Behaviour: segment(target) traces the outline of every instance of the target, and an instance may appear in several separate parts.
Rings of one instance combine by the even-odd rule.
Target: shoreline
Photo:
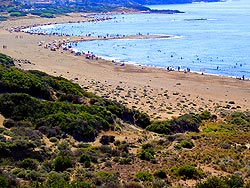
[[[204,110],[208,110],[218,115],[222,115],[232,111],[244,111],[250,109],[250,82],[224,76],[219,76],[189,72],[185,74],[177,71],[167,71],[166,69],[137,65],[125,64],[124,66],[99,58],[98,60],[86,59],[82,56],[74,56],[73,54],[59,50],[55,52],[37,45],[39,41],[44,41],[61,40],[63,37],[56,36],[32,35],[25,33],[8,32],[5,29],[10,27],[38,23],[47,23],[48,19],[40,18],[34,19],[24,19],[10,20],[6,22],[0,22],[0,52],[9,55],[13,58],[21,60],[15,62],[16,66],[26,70],[33,69],[43,71],[54,76],[62,76],[78,84],[85,89],[105,98],[118,101],[131,108],[135,108],[141,111],[148,113],[152,119],[163,119],[191,112],[198,113]],[[77,22],[81,18],[80,14],[74,14],[70,16],[64,16],[50,20],[51,24],[54,21],[64,23],[71,21]],[[7,45],[6,49],[2,49],[2,45]]]
[[[68,43],[74,43],[90,41],[107,40],[136,40],[143,39],[141,40],[150,39],[165,39],[180,38],[184,36],[178,36],[163,34],[137,34],[133,35],[105,36],[91,36],[93,35],[87,36],[82,36],[67,35],[64,33],[65,35],[60,35],[56,33],[50,34],[42,33],[44,32],[39,33],[39,31],[29,32],[31,31],[21,31],[24,29],[22,28],[23,29],[18,29],[17,33],[18,32],[23,32],[28,33],[34,35],[45,35],[61,37],[66,37],[69,39]],[[243,80],[250,81],[250,79],[249,75],[240,75],[224,74],[222,72],[218,73],[215,73],[214,68],[213,71],[208,72],[200,70],[196,70],[194,66],[191,72],[193,73],[216,76],[221,76],[230,78],[234,78],[239,80]],[[136,62],[129,62],[121,60],[118,58],[113,57],[113,59],[109,58],[109,56],[105,57],[106,56],[101,56],[99,57],[109,61],[115,61],[119,63],[128,64],[158,68],[168,69],[169,68],[174,71],[179,71],[179,66],[174,66],[164,67],[152,65],[146,65],[142,63]],[[113,15],[113,16],[117,13],[110,13],[106,14],[102,17],[93,17],[99,14],[94,14],[89,13],[89,15],[81,16],[82,17],[91,19],[86,21],[86,20],[81,23],[87,22],[96,22],[108,20],[112,19],[116,19],[106,15]],[[38,24],[26,26],[24,28],[41,27],[49,25],[75,23],[80,23],[82,22],[78,20],[79,21],[73,21],[58,23],[49,23]],[[181,72],[190,72],[190,71],[189,67],[184,68],[186,69],[182,68]],[[83,52],[83,50],[78,50],[76,47],[74,50]],[[144,14],[144,11],[140,13]],[[92,52],[92,49],[88,50]],[[217,70],[219,70],[218,68],[217,66]],[[134,12],[137,13],[138,15],[138,12]],[[52,43],[52,41],[49,42]],[[193,70],[194,67],[195,70]]]

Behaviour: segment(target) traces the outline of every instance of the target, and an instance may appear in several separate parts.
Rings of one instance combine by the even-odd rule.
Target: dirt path
[[[4,118],[0,113],[0,127],[3,127],[3,124]]]

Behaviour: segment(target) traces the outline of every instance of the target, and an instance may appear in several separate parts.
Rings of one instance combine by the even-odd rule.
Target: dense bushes
[[[190,132],[199,132],[199,126],[201,125],[202,121],[202,119],[205,119],[209,116],[205,114],[186,114],[176,118],[174,118],[170,120],[156,121],[146,127],[146,131],[147,130],[162,134],[167,134],[182,133],[187,131]]]
[[[48,135],[45,131],[49,128],[56,128],[64,132],[73,136],[78,140],[93,140],[98,134],[99,130],[108,130],[113,123],[114,123],[115,115],[108,111],[107,111],[105,107],[92,105],[92,107],[87,107],[83,105],[77,105],[64,102],[53,102],[40,100],[32,97],[26,94],[0,94],[0,111],[6,118],[10,118],[15,121],[19,121],[24,120],[32,122],[38,130],[45,130],[42,132]],[[50,136],[56,136],[51,134]]]
[[[80,162],[83,163],[86,168],[87,168],[91,166],[91,159],[88,155],[84,154],[83,153],[80,157]]]
[[[8,188],[9,187],[9,183],[7,178],[6,178],[1,175],[0,176],[0,187],[3,188]]]
[[[1,75],[2,73],[2,68],[1,70],[2,65],[6,65],[4,66],[8,65],[13,66],[14,64],[13,59],[10,57],[1,53],[0,54],[0,65]]]
[[[2,63],[0,66],[0,88],[3,93],[7,92],[12,94],[2,94],[0,97],[0,112],[7,118],[11,118],[15,121],[19,121],[24,120],[32,122],[38,129],[48,136],[54,136],[61,131],[65,133],[70,134],[78,140],[93,141],[100,130],[108,130],[117,117],[131,123],[135,123],[141,126],[147,126],[149,123],[149,117],[134,110],[130,110],[118,103],[106,100],[96,96],[83,90],[76,84],[74,84],[63,78],[59,77],[53,77],[38,71],[23,71],[19,70],[14,67],[6,67],[14,62],[10,58],[1,54],[0,59]],[[86,106],[81,103],[87,103],[89,96],[91,105]],[[45,99],[47,100],[40,100],[40,98]],[[58,101],[54,101],[58,98]]]
[[[163,179],[167,177],[166,171],[161,169],[159,170],[157,170],[154,174],[154,176],[159,178]]]
[[[24,120],[32,122],[32,124],[48,136],[56,136],[53,132],[58,133],[61,131],[65,133],[73,135],[77,140],[93,140],[98,134],[99,130],[108,130],[117,118],[120,118],[124,121],[137,124],[138,126],[145,127],[150,124],[149,116],[138,111],[128,109],[124,106],[118,103],[103,99],[85,91],[80,88],[79,85],[72,83],[65,79],[60,77],[53,77],[39,71],[34,70],[30,71],[22,71],[6,65],[13,65],[13,61],[10,57],[0,54],[0,91],[3,93],[14,93],[12,94],[4,94],[0,96],[0,112],[7,118],[11,118],[15,121],[19,121]]]
[[[72,163],[69,157],[68,156],[64,156],[60,155],[62,156],[57,156],[53,161],[53,163],[55,171],[63,171],[67,169],[68,168],[72,167]]]
[[[137,178],[142,181],[149,181],[149,182],[153,181],[153,175],[147,172],[143,171],[139,171],[136,175],[136,179]]]
[[[154,159],[155,152],[153,148],[154,147],[149,144],[145,144],[141,147],[143,148],[138,152],[138,156],[141,160],[145,160],[149,161],[153,159]]]
[[[152,131],[160,134],[170,134],[171,132],[171,126],[169,121],[156,121],[154,122],[148,126],[147,125],[146,130]]]
[[[228,120],[228,123],[239,125],[249,125],[250,123],[250,112],[235,112],[231,114]]]
[[[185,148],[190,149],[194,147],[194,143],[190,140],[181,140],[180,143],[178,143],[175,147],[178,149]]]
[[[22,167],[26,169],[33,170],[35,170],[36,169],[38,165],[38,161],[34,159],[28,158],[27,158],[23,160],[21,166]]]
[[[24,12],[16,11],[18,12],[12,12],[11,11],[10,16],[15,17],[27,16],[25,15],[28,15]]]
[[[109,143],[113,143],[115,140],[115,136],[107,135],[103,135],[100,140],[100,143],[104,145],[108,145]]]
[[[54,17],[53,14],[49,13],[44,13],[40,14],[40,17],[49,18],[53,18]]]
[[[22,160],[26,158],[35,158],[39,160],[43,160],[47,158],[46,154],[45,156],[41,151],[38,151],[34,150],[37,146],[35,142],[30,140],[25,140],[24,138],[14,137],[14,138],[7,142],[0,142],[0,158],[11,158],[14,160]]]
[[[177,175],[183,179],[197,179],[202,177],[205,175],[200,171],[198,170],[194,167],[189,165],[185,165],[173,170],[176,175]]]

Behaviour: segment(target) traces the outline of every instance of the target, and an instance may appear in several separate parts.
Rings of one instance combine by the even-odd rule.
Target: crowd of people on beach
[[[56,41],[57,40],[55,40],[49,43],[45,43],[45,41],[41,41],[37,44],[40,46],[45,46],[43,47],[49,49],[52,51],[57,51],[61,49],[64,50],[60,52],[66,51],[70,51],[69,52],[76,56],[85,56],[86,59],[94,59],[98,60],[98,58],[96,55],[89,51],[86,52],[77,50],[72,46],[77,46],[77,42],[72,42],[69,37],[73,36],[71,35],[73,34],[66,33],[62,33],[58,31],[59,32],[53,32],[48,35],[63,36],[68,38]],[[47,23],[45,24],[34,24],[31,26],[21,26],[7,29],[7,31],[12,32],[23,32],[31,34],[46,35],[48,34],[43,31],[38,29],[42,27],[42,26],[51,25],[52,23]],[[183,68],[179,66],[175,68],[169,66],[165,69],[168,71],[182,71],[185,73],[191,72],[191,70],[189,67]],[[123,35],[112,35],[107,33],[107,34],[103,36],[99,35],[95,38],[99,39],[118,38],[122,38],[127,36]],[[107,17],[99,18],[101,17],[97,18],[93,18],[88,20],[90,22],[98,22],[108,20],[113,18]],[[243,80],[248,80],[245,75],[242,75],[242,77],[236,77],[236,79]],[[85,37],[92,37],[93,33],[89,32],[89,33],[85,34]],[[3,45],[2,48],[5,49],[7,48],[7,45]],[[216,70],[220,70],[220,66],[216,66]],[[28,29],[34,28],[34,26],[36,31],[32,30],[32,31]],[[204,75],[205,69],[200,73]],[[197,61],[200,61],[200,59],[197,55]],[[236,62],[236,65],[232,68],[236,68],[238,65]],[[84,38],[79,38],[79,40],[84,40]],[[19,38],[23,38],[22,34]],[[238,66],[242,67],[242,63]],[[139,35],[143,35],[140,33],[136,34]],[[173,55],[171,55],[171,58],[173,58]],[[16,38],[20,36],[15,36]],[[123,66],[125,65],[123,62]],[[80,23],[80,21],[77,22]],[[181,59],[183,59],[182,56]]]
[[[98,60],[98,58],[93,52],[87,51],[88,52],[80,51],[79,51],[74,48],[75,47],[77,46],[77,42],[70,42],[70,38],[66,38],[68,39],[58,40],[53,40],[52,42],[46,43],[44,42],[46,41],[39,41],[38,46],[42,46],[47,49],[50,49],[52,51],[61,51],[62,54],[64,52],[62,51],[67,51],[76,56],[85,56],[86,59],[97,60]]]

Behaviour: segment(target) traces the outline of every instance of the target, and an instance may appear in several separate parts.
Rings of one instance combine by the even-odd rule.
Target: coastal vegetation
[[[25,71],[14,67],[14,60],[10,57],[0,53],[0,114],[5,118],[4,122],[0,127],[0,187],[21,187],[54,188],[59,187],[72,188],[81,187],[85,188],[100,187],[195,187],[199,188],[220,187],[249,187],[249,162],[250,152],[249,147],[250,133],[249,129],[250,121],[250,111],[240,112],[232,111],[222,117],[212,114],[208,110],[196,114],[192,113],[169,119],[156,120],[152,119],[145,113],[134,109],[130,109],[118,102],[105,99],[83,89],[79,85],[60,77],[51,76],[45,73],[35,70]],[[189,184],[191,179],[194,184]]]
[[[159,11],[157,10],[153,10],[143,5],[158,4],[172,4],[187,3],[198,2],[202,0],[162,0],[158,1],[138,0],[129,1],[127,0],[117,0],[113,1],[109,0],[104,1],[102,0],[75,1],[62,1],[58,0],[51,3],[31,3],[28,1],[23,2],[18,0],[14,1],[6,0],[0,1],[0,12],[8,12],[10,17],[16,17],[25,16],[29,14],[36,15],[41,17],[52,18],[59,14],[65,15],[71,12],[103,12],[118,11],[122,10],[127,9],[138,11],[145,11],[153,13],[162,13],[167,14],[184,13],[177,10],[163,10]],[[219,0],[208,0],[205,2],[215,2]],[[5,19],[4,17],[0,17],[0,21],[4,21]]]

